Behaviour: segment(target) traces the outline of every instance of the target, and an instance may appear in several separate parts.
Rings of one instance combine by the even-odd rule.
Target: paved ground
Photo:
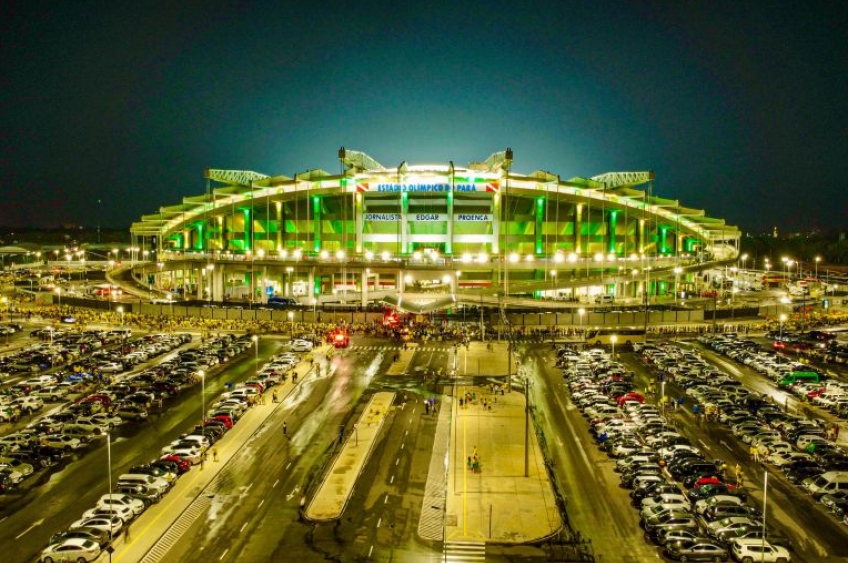
[[[444,396],[436,414],[439,419],[419,526],[419,535],[425,539],[453,542],[490,542],[504,544],[520,544],[544,538],[555,533],[562,525],[552,489],[532,425],[527,432],[524,394],[484,381],[482,385],[455,385],[455,397]],[[322,520],[340,518],[380,430],[384,416],[394,396],[390,393],[377,393],[360,418],[358,445],[350,435],[304,512],[307,519]],[[473,342],[468,347],[446,348],[445,353],[452,355],[458,382],[469,382],[465,375],[501,377],[507,375],[509,355],[506,342]],[[400,352],[386,374],[399,376],[407,372],[418,346],[412,344]],[[428,416],[427,411],[422,408],[422,416]]]
[[[393,401],[395,394],[387,392],[373,394],[358,422],[352,435],[347,436],[345,443],[331,465],[328,473],[303,511],[303,516],[311,520],[320,521],[334,520],[340,517],[349,499],[357,480],[373,449]]]

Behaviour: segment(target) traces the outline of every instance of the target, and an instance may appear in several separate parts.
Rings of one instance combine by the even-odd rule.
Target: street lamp
[[[294,312],[292,311],[288,311],[287,315],[288,319],[290,322],[290,329],[291,337],[292,341],[294,339],[293,322],[294,316]]]
[[[112,491],[111,462],[111,433],[107,431],[106,433],[107,453],[107,470],[108,492],[110,495]],[[114,506],[112,502],[109,503],[110,509],[110,515],[109,522],[110,520],[109,536],[110,542],[113,536],[112,529],[112,521],[114,517],[113,510],[114,510]],[[111,550],[110,552],[110,562],[111,560]]]
[[[57,296],[58,300],[58,308],[61,309],[61,289],[60,287],[56,287],[55,290],[54,290]]]
[[[815,259],[815,278],[817,284],[818,282],[818,265],[821,260],[821,256],[816,256]]]
[[[122,306],[118,306],[120,307],[117,307],[117,311],[120,315],[121,326],[123,327],[124,323],[124,309]]]
[[[202,384],[201,403],[201,425],[205,424],[205,371],[201,369],[197,372],[201,379]]]
[[[781,341],[783,337],[783,328],[784,324],[787,319],[787,315],[782,313],[779,317],[780,324],[779,337]]]
[[[258,372],[258,350],[259,336],[255,334],[251,337],[251,338],[254,344],[255,352],[255,372],[259,373]]]
[[[617,335],[613,335],[610,337],[611,347],[611,353],[612,359],[614,362],[615,358],[615,345],[617,341]]]

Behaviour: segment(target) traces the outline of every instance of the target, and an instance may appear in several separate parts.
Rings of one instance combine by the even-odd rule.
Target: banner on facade
[[[467,192],[482,192],[497,193],[499,189],[499,181],[495,180],[460,181],[453,184],[445,182],[419,183],[388,183],[366,182],[357,182],[356,187],[358,193],[374,192],[391,193],[448,193],[452,191],[456,193]]]

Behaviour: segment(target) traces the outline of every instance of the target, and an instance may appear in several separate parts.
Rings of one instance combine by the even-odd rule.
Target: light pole
[[[764,479],[763,492],[764,496],[763,507],[762,532],[762,542],[761,549],[762,547],[763,561],[765,557],[766,528],[767,495],[768,487],[768,473],[766,470],[764,473]]]
[[[294,312],[292,311],[288,311],[287,316],[290,323],[290,334],[292,341],[294,338],[294,331],[293,326]]]
[[[106,433],[107,453],[107,470],[108,492],[110,495],[112,492],[111,463],[111,433],[107,431]],[[113,512],[114,506],[112,502],[109,503],[110,509],[110,521],[109,538],[111,542],[113,536],[112,529],[112,523],[114,516]],[[109,550],[109,559],[111,563],[111,550]]]
[[[617,341],[617,335],[613,335],[610,337],[611,347],[611,353],[612,359],[614,362],[615,358],[615,345]]]
[[[258,373],[258,350],[259,336],[255,334],[251,337],[251,338],[254,344],[255,352],[255,372]]]
[[[821,257],[816,255],[815,260],[815,279],[817,284],[818,282],[818,267],[820,260],[821,262]]]
[[[61,289],[60,287],[56,287],[55,290],[58,300],[58,308],[61,309]]]
[[[783,338],[783,328],[784,324],[787,319],[787,315],[782,313],[779,317],[780,322],[779,339],[782,340]]]
[[[203,426],[205,422],[205,371],[201,369],[198,371],[198,375],[200,376],[202,384],[201,403],[201,426]]]

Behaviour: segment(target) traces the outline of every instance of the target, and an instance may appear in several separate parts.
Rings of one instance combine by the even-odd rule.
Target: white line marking
[[[248,524],[248,522],[245,522],[240,529],[240,533],[242,533],[247,526]]]
[[[382,519],[380,518],[377,523],[376,527],[378,528],[382,525],[381,524]]]
[[[224,558],[227,554],[229,550],[229,548],[227,548],[222,554],[219,558],[219,561],[224,559]]]
[[[279,480],[280,479],[276,480],[274,484],[273,483],[272,488],[274,488],[278,485],[279,481]]]

